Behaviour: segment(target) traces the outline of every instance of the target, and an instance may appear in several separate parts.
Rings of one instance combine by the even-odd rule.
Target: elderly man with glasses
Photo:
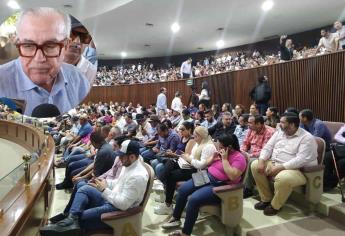
[[[37,8],[25,10],[21,14],[17,23],[17,41],[16,45],[19,53],[19,58],[0,66],[0,97],[6,97],[25,100],[27,104],[24,114],[31,115],[33,109],[40,104],[48,103],[57,106],[61,113],[66,112],[80,103],[87,94],[90,88],[90,84],[83,74],[76,67],[63,62],[65,54],[69,44],[71,21],[69,16],[50,8]]]

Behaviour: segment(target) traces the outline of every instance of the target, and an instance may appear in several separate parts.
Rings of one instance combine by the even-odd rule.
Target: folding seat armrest
[[[313,172],[320,171],[324,170],[324,166],[322,165],[316,165],[314,166],[310,166],[301,168],[301,171],[305,173],[309,173]]]
[[[231,185],[227,185],[216,187],[213,188],[213,192],[216,194],[218,193],[229,192],[234,191],[236,190],[244,187],[245,186],[241,183],[242,184]]]
[[[102,221],[105,221],[114,220],[126,217],[135,215],[143,211],[143,208],[141,207],[135,207],[130,209],[129,209],[125,211],[118,211],[106,213],[103,213],[101,216]]]

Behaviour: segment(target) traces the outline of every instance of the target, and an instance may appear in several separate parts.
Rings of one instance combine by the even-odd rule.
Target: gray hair
[[[18,35],[18,31],[20,26],[22,22],[24,17],[29,14],[37,16],[47,16],[55,14],[55,15],[59,15],[63,18],[64,22],[64,35],[67,39],[68,38],[70,37],[71,25],[71,19],[69,15],[58,10],[53,8],[45,7],[38,7],[36,8],[31,8],[24,10],[19,14],[18,19],[16,23],[16,27],[17,37]]]
[[[122,135],[122,131],[120,127],[116,126],[115,126],[111,128],[110,133],[111,133],[114,135],[114,139],[115,138]]]
[[[222,114],[224,116],[228,116],[232,117],[232,114],[229,112],[227,111]]]

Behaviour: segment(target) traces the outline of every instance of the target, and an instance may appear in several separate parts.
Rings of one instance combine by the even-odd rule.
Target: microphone
[[[31,116],[37,118],[47,118],[59,116],[61,114],[59,110],[55,105],[51,104],[44,103],[46,104],[41,104],[35,107],[32,112]]]

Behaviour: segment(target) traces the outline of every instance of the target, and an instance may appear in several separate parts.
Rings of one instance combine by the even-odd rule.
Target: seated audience
[[[91,144],[97,149],[97,153],[94,158],[94,160],[90,162],[92,166],[92,172],[95,177],[99,176],[105,172],[110,169],[113,164],[114,158],[112,154],[113,152],[112,146],[105,141],[105,139],[100,132],[93,132],[90,137]],[[83,165],[83,166],[79,168],[72,166],[67,166],[65,174],[65,178],[62,183],[56,185],[56,189],[60,190],[61,189],[72,188],[73,186],[72,181],[72,177],[77,174],[84,170],[87,165]],[[72,165],[73,163],[69,164]]]
[[[158,206],[154,208],[154,213],[159,215],[172,214],[172,203],[176,184],[178,181],[182,181],[189,180],[192,174],[196,171],[195,167],[184,160],[186,155],[190,155],[192,159],[199,160],[204,160],[208,154],[208,150],[213,148],[213,142],[208,142],[208,135],[206,135],[206,139],[202,137],[201,142],[198,138],[197,142],[192,138],[193,128],[193,124],[189,122],[184,122],[179,128],[181,135],[181,140],[176,151],[166,153],[167,158],[163,162],[158,164],[156,167],[157,172],[156,173],[158,179],[164,184],[165,196],[165,203]],[[202,152],[195,153],[196,149],[192,149],[195,147],[204,148]],[[198,130],[201,134],[199,127],[194,133]],[[206,144],[201,146],[201,143]],[[196,154],[201,156],[195,156]]]
[[[217,124],[217,120],[215,119],[213,115],[213,111],[211,110],[206,110],[204,113],[205,119],[200,125],[208,129],[212,127]]]
[[[246,168],[246,158],[241,154],[236,136],[225,134],[220,136],[218,140],[219,152],[214,152],[213,155],[209,156],[206,162],[208,173],[209,181],[199,186],[196,186],[192,178],[186,182],[178,189],[178,193],[176,199],[176,205],[173,212],[173,216],[168,221],[161,226],[165,229],[167,229],[179,226],[181,223],[180,219],[185,207],[186,209],[186,217],[182,231],[176,231],[168,235],[191,235],[193,228],[198,216],[200,207],[204,205],[209,205],[220,204],[221,200],[213,192],[213,187],[230,184],[236,184],[242,181],[241,177]]]
[[[299,117],[294,113],[284,113],[280,120],[280,124],[281,130],[277,131],[267,143],[261,151],[259,159],[254,161],[251,165],[251,169],[260,197],[260,202],[254,205],[256,210],[264,210],[264,214],[270,216],[277,214],[278,212],[285,203],[290,195],[294,187],[306,184],[306,179],[302,172],[299,169],[306,166],[312,166],[317,165],[317,144],[315,138],[303,129],[299,128]],[[274,194],[271,189],[269,182],[274,177]]]
[[[248,161],[248,166],[255,160],[257,160],[260,155],[262,149],[272,136],[275,131],[275,129],[264,124],[264,119],[260,114],[255,116],[250,116],[248,120],[249,131],[244,139],[243,143],[241,147],[241,152],[244,154]],[[244,190],[244,198],[247,198],[253,195],[254,185],[254,181],[253,176],[249,168],[248,173],[244,182],[245,187]]]
[[[249,115],[247,114],[243,114],[239,116],[238,120],[239,124],[236,127],[234,133],[236,136],[238,140],[240,147],[242,146],[244,139],[246,136],[249,130],[248,127],[248,121]]]
[[[117,211],[125,211],[131,208],[139,206],[144,197],[149,176],[146,169],[143,164],[139,159],[139,144],[135,141],[127,140],[122,143],[119,156],[123,168],[118,178],[114,180],[100,180],[95,178],[93,182],[78,189],[70,208],[68,217],[56,223],[45,226],[40,229],[41,236],[46,236],[55,235],[58,233],[68,236],[80,235],[81,230],[107,229],[109,226],[102,222],[101,217],[102,213]]]
[[[191,111],[190,113],[189,109],[184,109],[182,112],[182,118],[179,123],[177,127],[177,128],[185,122],[190,122],[194,123],[194,121],[191,116]],[[197,110],[196,111],[197,113]]]
[[[299,113],[300,123],[300,127],[304,129],[313,135],[322,138],[326,143],[326,151],[329,150],[330,145],[332,138],[329,130],[325,124],[320,120],[314,117],[312,110],[308,109],[304,109]]]
[[[145,162],[149,163],[155,159],[159,158],[161,162],[162,158],[167,151],[175,152],[180,139],[178,135],[174,130],[169,128],[166,124],[160,124],[157,129],[158,137],[158,143],[151,149],[146,150],[141,153],[141,155],[143,158]],[[155,168],[155,166],[152,167]]]
[[[208,129],[209,133],[212,137],[215,141],[216,140],[223,134],[233,134],[236,127],[233,121],[232,122],[232,117],[230,112],[225,112],[222,114],[222,118],[220,122],[217,122],[217,124]]]
[[[256,104],[253,104],[250,106],[249,113],[252,117],[253,116],[259,115],[258,109]]]
[[[268,107],[266,113],[266,118],[265,125],[269,126],[273,128],[277,128],[276,127],[280,120],[278,110],[276,107]]]
[[[119,156],[118,158],[119,150],[121,147],[122,142],[125,141],[126,137],[125,136],[122,136],[115,138],[116,146],[115,150],[113,154],[115,160],[113,165],[111,169],[110,169],[106,172],[98,177],[96,179],[110,181],[118,178],[121,172],[122,168],[122,161],[121,163]],[[52,223],[56,223],[64,219],[68,216],[69,211],[75,197],[76,192],[77,193],[78,189],[85,185],[89,183],[93,183],[95,179],[95,177],[91,177],[90,179],[86,179],[82,177],[76,176],[73,179],[73,180],[75,184],[71,195],[68,203],[63,211],[64,212],[50,218],[49,221]]]

